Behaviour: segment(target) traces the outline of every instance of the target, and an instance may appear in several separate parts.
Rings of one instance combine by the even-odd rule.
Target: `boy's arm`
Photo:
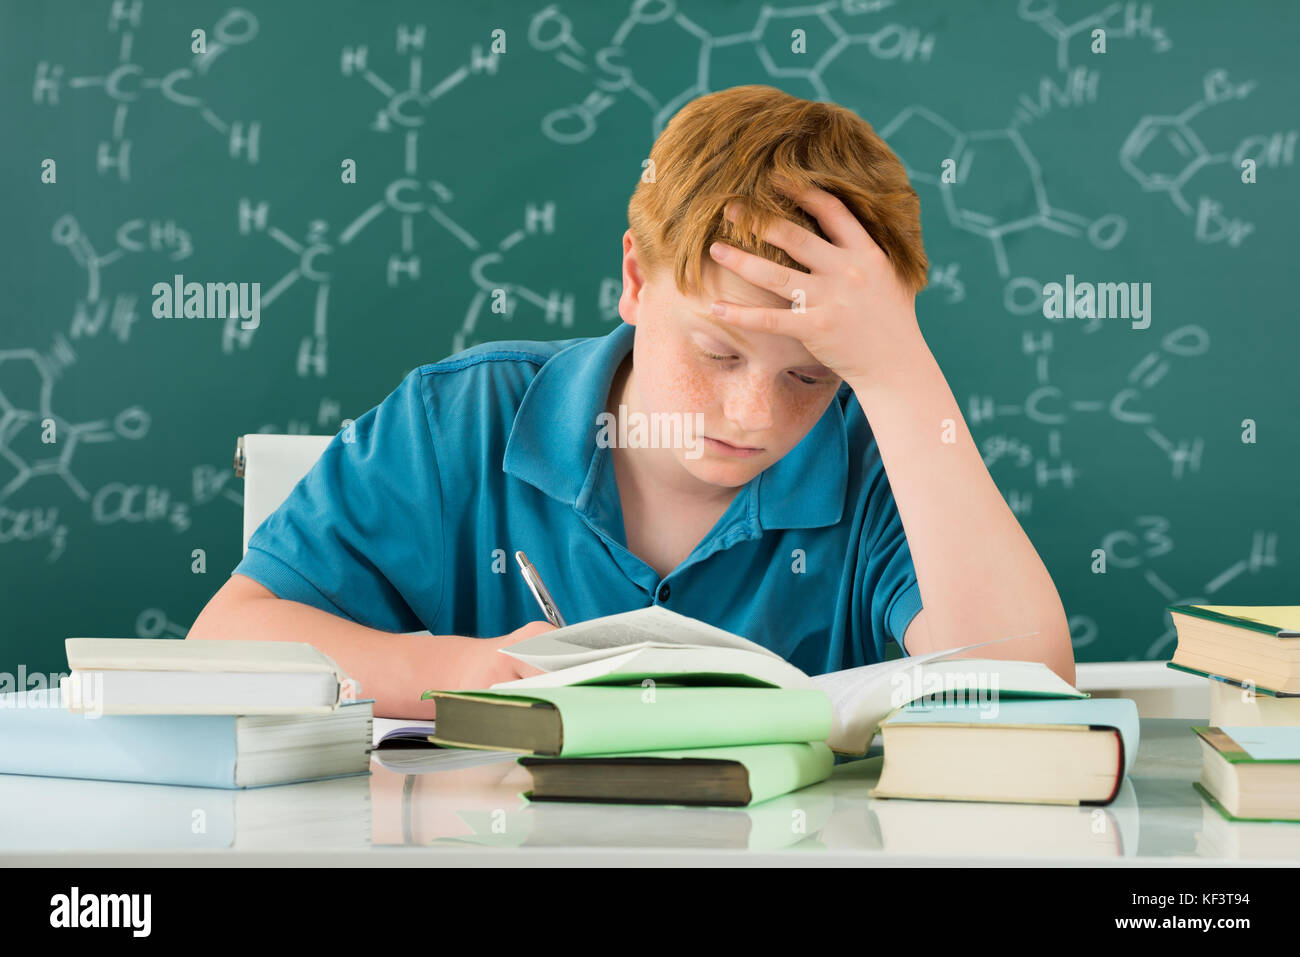
[[[434,718],[436,709],[431,701],[420,701],[422,691],[432,688],[485,688],[493,683],[536,674],[537,670],[495,651],[500,647],[552,628],[547,623],[533,623],[503,637],[486,639],[460,636],[411,636],[380,631],[299,602],[280,599],[261,584],[241,574],[234,574],[208,602],[186,635],[187,639],[225,639],[305,641],[335,661],[343,672],[360,683],[358,697],[375,699],[374,714],[379,717]]]
[[[903,642],[910,655],[1007,636],[1037,633],[968,652],[963,656],[1039,660],[1073,685],[1075,668],[1066,615],[1050,575],[990,476],[943,374],[918,331],[915,343],[893,354],[890,366],[866,381],[849,381],[870,422],[908,541],[924,607],[908,628]]]

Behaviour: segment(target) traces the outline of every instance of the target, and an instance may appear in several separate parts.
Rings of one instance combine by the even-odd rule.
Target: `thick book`
[[[1200,780],[1192,784],[1220,814],[1233,821],[1279,821],[1300,822],[1300,726],[1251,727],[1247,726],[1193,726],[1202,747],[1202,772]]]
[[[1237,606],[1173,605],[1168,608],[1177,633],[1177,643],[1170,667],[1252,683],[1258,689],[1269,693],[1300,694],[1300,606]]]
[[[309,644],[296,642],[232,640],[69,638],[64,642],[71,674],[60,683],[68,710],[108,715],[157,714],[263,715],[325,713],[337,710],[342,702],[345,677],[335,662]]]
[[[881,719],[899,705],[937,691],[947,693],[961,685],[969,695],[995,693],[1002,696],[1088,698],[1039,662],[951,657],[1006,638],[868,665],[811,677],[763,646],[698,620],[654,605],[553,630],[499,650],[540,670],[543,674],[492,685],[493,692],[526,693],[531,689],[598,684],[638,684],[645,681],[821,690],[831,699],[832,729],[826,740],[833,752],[854,756],[866,755]]]
[[[622,752],[825,740],[831,729],[832,715],[828,697],[820,690],[736,687],[700,687],[592,685],[534,689],[513,693],[478,691],[426,691],[421,697],[437,702],[437,730],[428,740],[444,746],[501,750],[551,756],[592,755]]]
[[[872,797],[934,800],[1081,805],[1107,805],[1114,799],[1134,760],[1139,741],[1139,716],[1133,700],[1119,698],[1053,701],[1001,700],[990,706],[914,703],[901,708],[883,722],[884,760],[878,786],[868,793]]]
[[[634,752],[585,757],[522,756],[517,761],[529,770],[534,787],[523,796],[532,801],[570,801],[604,803],[702,805],[747,807],[828,779],[835,757],[823,741],[799,743],[777,743],[726,747]]]
[[[0,694],[0,773],[223,788],[249,788],[368,773],[374,699],[348,700],[338,710],[318,715],[83,715],[64,708],[57,689]]]

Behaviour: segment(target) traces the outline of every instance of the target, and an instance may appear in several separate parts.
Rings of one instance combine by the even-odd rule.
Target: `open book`
[[[766,648],[714,626],[656,605],[566,626],[499,650],[545,673],[492,685],[493,690],[523,693],[526,689],[588,684],[627,684],[647,681],[712,685],[747,685],[824,691],[831,701],[833,720],[827,743],[835,753],[865,755],[881,721],[899,706],[937,692],[951,693],[961,686],[965,695],[1088,698],[1039,662],[964,658],[948,660],[955,654],[1002,641],[1014,636],[811,677]]]

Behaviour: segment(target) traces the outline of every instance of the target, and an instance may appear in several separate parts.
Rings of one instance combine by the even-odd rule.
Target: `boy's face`
[[[624,284],[619,315],[636,328],[630,401],[645,412],[675,412],[702,424],[701,454],[680,447],[670,450],[677,463],[695,478],[711,485],[739,487],[782,458],[804,438],[828,407],[842,380],[810,355],[800,341],[792,337],[734,329],[710,313],[712,301],[789,309],[790,302],[707,260],[703,265],[704,293],[696,297],[682,296],[667,273],[646,280],[628,231],[624,238]],[[726,448],[722,443],[758,450],[743,452]]]

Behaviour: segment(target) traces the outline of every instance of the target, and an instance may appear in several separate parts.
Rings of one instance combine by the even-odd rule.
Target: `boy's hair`
[[[803,272],[810,270],[781,249],[751,234],[751,224],[760,229],[777,217],[793,221],[828,240],[814,218],[773,186],[773,177],[783,177],[800,187],[817,186],[840,199],[882,249],[905,284],[916,294],[926,285],[928,265],[921,238],[919,200],[898,158],[865,120],[838,104],[803,100],[768,85],[745,85],[702,96],[684,105],[659,136],[650,152],[654,182],[639,181],[628,206],[629,226],[647,278],[669,268],[679,291],[687,295],[702,294],[702,264],[716,239]],[[731,200],[741,200],[746,208],[734,225],[722,213]]]

